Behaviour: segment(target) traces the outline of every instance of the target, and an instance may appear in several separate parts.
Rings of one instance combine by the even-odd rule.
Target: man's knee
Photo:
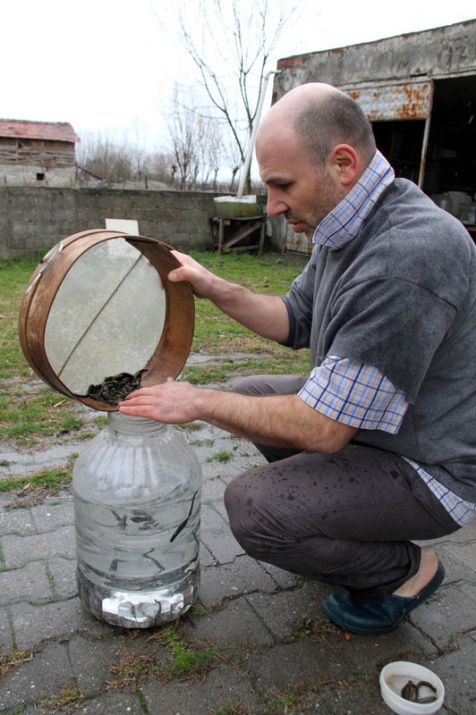
[[[224,495],[224,502],[228,516],[230,526],[231,530],[238,542],[242,545],[242,538],[246,530],[243,526],[242,517],[246,510],[243,506],[243,490],[240,484],[240,477],[237,477],[230,483],[226,487]]]
[[[224,501],[228,516],[230,527],[233,534],[238,542],[248,554],[259,556],[264,543],[270,535],[266,526],[266,519],[262,518],[265,506],[260,503],[259,493],[253,488],[253,498],[249,493],[250,482],[248,473],[245,473],[235,478],[227,487],[224,496]],[[251,478],[252,483],[255,480]]]
[[[238,393],[250,395],[285,394],[296,394],[303,386],[308,378],[294,375],[256,375],[236,379],[231,383],[231,390]]]
[[[234,392],[247,395],[259,395],[264,393],[263,384],[263,376],[256,376],[252,376],[237,378],[232,381],[231,386],[231,390]]]

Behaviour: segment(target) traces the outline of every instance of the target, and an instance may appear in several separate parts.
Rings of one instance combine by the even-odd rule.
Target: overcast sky
[[[163,118],[163,109],[170,97],[174,81],[186,84],[187,65],[180,53],[176,37],[168,30],[167,13],[171,12],[168,0],[0,0],[0,65],[2,69],[0,96],[0,118],[70,122],[78,134],[96,132],[143,146],[166,147],[167,139]],[[433,3],[426,0],[309,0],[299,18],[282,34],[269,69],[274,69],[277,58],[348,45],[451,24],[476,17],[475,0],[450,0]],[[216,29],[211,28],[210,43]]]

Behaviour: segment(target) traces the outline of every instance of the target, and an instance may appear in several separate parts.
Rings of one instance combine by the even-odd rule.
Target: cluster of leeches
[[[96,385],[91,384],[85,396],[112,406],[116,406],[129,394],[140,387],[141,376],[144,370],[140,370],[133,375],[125,372],[112,376],[106,377],[101,384]]]

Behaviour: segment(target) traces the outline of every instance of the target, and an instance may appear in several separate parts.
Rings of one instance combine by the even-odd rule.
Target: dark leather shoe
[[[345,630],[359,634],[379,634],[391,631],[403,621],[408,615],[412,611],[430,598],[444,580],[445,572],[442,565],[438,563],[438,568],[434,576],[428,584],[414,597],[404,597],[392,595],[363,604],[357,604],[352,598],[351,594],[345,590],[333,593],[322,605],[324,611],[331,620]]]

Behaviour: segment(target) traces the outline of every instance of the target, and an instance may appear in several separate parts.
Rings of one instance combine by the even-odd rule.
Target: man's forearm
[[[196,420],[204,420],[218,427],[257,442],[275,446],[291,447],[299,451],[322,452],[336,452],[350,441],[358,430],[335,421],[321,414],[308,405],[297,395],[250,396],[232,392],[196,387],[186,382],[176,382],[170,378],[163,384],[141,389],[128,396],[119,406],[120,411],[131,415],[153,419],[159,422],[178,424]]]
[[[249,396],[236,393],[201,389],[197,395],[199,413],[204,420],[214,425],[255,442],[276,446],[293,448],[299,451],[322,452],[336,452],[350,441],[357,431],[356,429],[334,421],[317,412],[296,395]]]
[[[289,319],[285,303],[280,296],[258,294],[242,286],[216,278],[216,284],[208,298],[222,311],[247,328],[259,335],[277,342],[285,341],[289,333]]]
[[[212,273],[202,266],[189,256],[174,250],[173,253],[182,265],[169,273],[169,281],[174,282],[186,281],[190,283],[197,297],[209,299],[222,311],[249,329],[263,337],[279,342],[285,341],[289,333],[289,319],[286,307],[283,300],[278,296],[273,296],[255,293],[247,288],[230,282]]]

